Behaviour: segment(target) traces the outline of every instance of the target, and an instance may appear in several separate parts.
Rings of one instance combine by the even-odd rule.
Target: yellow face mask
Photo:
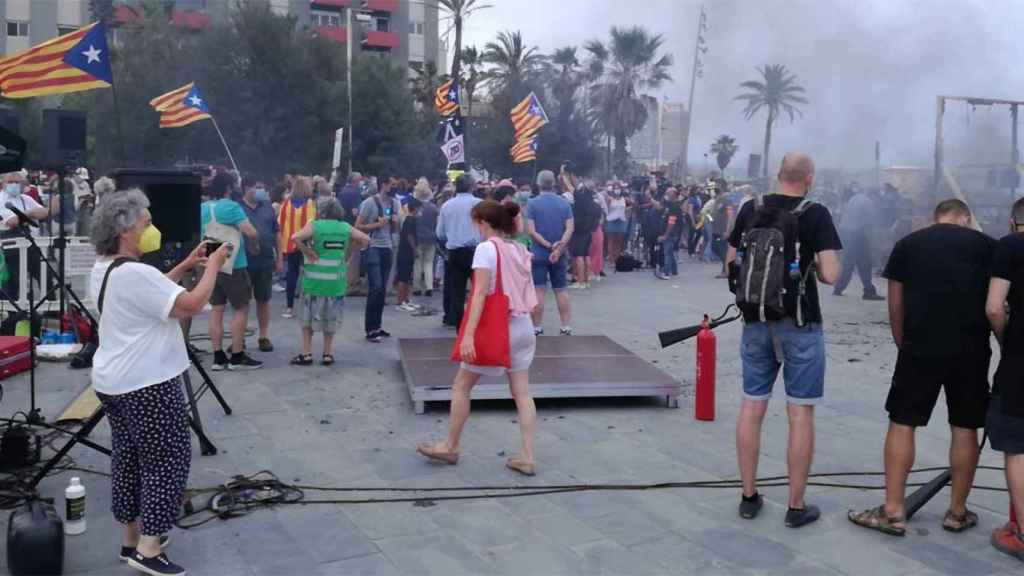
[[[146,254],[160,250],[162,238],[161,233],[155,226],[151,224],[144,231],[140,237],[139,248],[141,253]]]

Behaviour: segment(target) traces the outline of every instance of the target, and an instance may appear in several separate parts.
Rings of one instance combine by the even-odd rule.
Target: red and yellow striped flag
[[[155,110],[160,113],[160,128],[173,128],[182,127],[200,120],[211,118],[208,108],[193,82],[152,99],[149,104]]]
[[[76,31],[50,40],[22,52],[0,60],[0,92],[6,98],[22,98],[82,91],[110,87],[113,81],[104,25],[100,23],[94,23]]]

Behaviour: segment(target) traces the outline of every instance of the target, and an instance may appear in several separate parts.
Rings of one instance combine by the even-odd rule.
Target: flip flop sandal
[[[441,462],[448,465],[457,465],[459,458],[459,454],[454,452],[444,452],[436,450],[433,444],[425,442],[417,444],[417,452],[433,461]]]
[[[330,366],[334,364],[335,362],[333,355],[327,354],[328,355],[323,355],[322,360],[322,365],[325,366]]]
[[[905,525],[906,521],[904,517],[891,517],[887,515],[883,506],[857,513],[849,510],[848,518],[852,523],[865,528],[878,531],[893,536],[906,536],[906,529]]]
[[[302,366],[308,366],[313,364],[313,359],[312,355],[305,355],[299,354],[293,358],[290,362],[291,365]]]
[[[957,515],[950,509],[946,514],[943,521],[942,526],[944,530],[955,533],[963,532],[978,525],[979,518],[976,513],[968,510],[962,515]]]
[[[515,457],[507,459],[506,467],[521,474],[528,476],[534,476],[536,472],[535,465],[525,461],[520,458]]]

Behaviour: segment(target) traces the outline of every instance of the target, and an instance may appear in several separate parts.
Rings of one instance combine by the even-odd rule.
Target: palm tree
[[[710,152],[716,155],[716,162],[723,174],[739,147],[735,143],[735,138],[724,134],[716,139],[711,146]]]
[[[466,73],[462,73],[461,80],[463,103],[466,108],[466,115],[471,117],[474,95],[482,79],[480,67],[483,63],[482,56],[475,46],[469,46],[461,51],[461,65],[466,66]]]
[[[559,130],[563,132],[567,130],[568,124],[575,110],[576,102],[576,94],[584,79],[584,75],[579,70],[580,64],[577,54],[577,48],[573,46],[556,49],[550,58],[550,67],[548,74],[553,95],[558,104],[558,116],[556,122]]]
[[[475,12],[484,9],[492,7],[486,4],[478,4],[478,0],[439,0],[439,7],[448,13],[447,18],[451,18],[453,22],[452,26],[455,32],[454,56],[451,73],[451,77],[459,77],[461,69],[462,49],[462,30],[465,19]]]
[[[499,34],[496,42],[487,42],[482,58],[484,62],[492,66],[486,73],[486,80],[492,94],[506,93],[513,98],[522,97],[522,89],[526,82],[535,79],[542,71],[546,61],[543,55],[538,52],[536,47],[526,47],[520,32],[503,31]]]
[[[587,43],[586,48],[591,55],[588,72],[594,80],[593,93],[593,105],[598,111],[598,117],[606,124],[603,131],[615,140],[615,165],[620,172],[625,169],[627,160],[626,147],[627,140],[643,128],[648,118],[648,108],[657,101],[646,92],[657,89],[671,79],[669,72],[673,62],[672,56],[666,53],[658,56],[665,39],[660,35],[653,35],[641,27],[621,28],[613,27],[608,45],[596,40]]]
[[[428,61],[420,68],[413,68],[415,75],[410,81],[410,88],[412,92],[416,103],[420,106],[428,109],[433,107],[437,88],[449,78],[445,75],[439,75],[437,65],[432,61]]]
[[[797,83],[797,76],[788,71],[785,65],[767,65],[757,69],[761,75],[761,79],[744,82],[739,87],[750,91],[737,96],[736,100],[746,101],[746,105],[743,113],[748,121],[762,109],[766,109],[768,113],[766,121],[763,155],[763,178],[768,176],[768,160],[773,124],[784,111],[793,123],[796,116],[802,114],[797,105],[810,103],[803,95],[807,91]]]

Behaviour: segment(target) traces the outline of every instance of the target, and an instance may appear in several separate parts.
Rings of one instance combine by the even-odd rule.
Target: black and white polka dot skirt
[[[168,532],[173,526],[181,507],[190,469],[191,445],[186,404],[180,379],[176,378],[122,395],[97,394],[106,410],[112,433],[112,509],[115,519],[126,524],[138,520],[141,533],[147,536],[157,536]]]

